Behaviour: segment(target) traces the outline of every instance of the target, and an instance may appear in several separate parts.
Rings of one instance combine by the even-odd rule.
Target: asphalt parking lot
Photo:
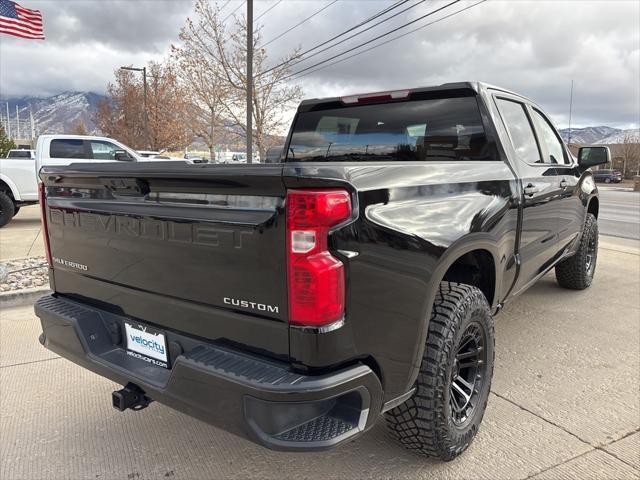
[[[361,438],[329,452],[294,454],[269,451],[156,403],[141,412],[119,413],[111,407],[111,391],[120,387],[48,352],[37,340],[41,327],[30,306],[0,310],[0,478],[4,479],[291,478],[387,478],[526,479],[594,478],[640,479],[640,242],[602,236],[598,268],[593,287],[580,293],[558,288],[552,273],[507,307],[496,319],[496,370],[487,412],[477,440],[461,458],[445,464],[420,458],[395,445],[386,434],[383,420]]]
[[[630,186],[625,184],[611,186],[601,185],[598,186],[600,195],[600,209],[598,221],[601,234],[609,235],[640,240],[640,192],[634,192],[629,190]]]

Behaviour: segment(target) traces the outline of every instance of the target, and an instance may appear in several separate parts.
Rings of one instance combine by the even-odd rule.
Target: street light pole
[[[150,142],[148,124],[148,119],[147,96],[147,78],[146,67],[139,68],[133,67],[120,67],[121,70],[127,70],[131,71],[142,72],[143,76],[143,98],[144,112],[143,119],[144,125],[145,135],[146,149],[150,148]]]
[[[247,163],[252,163],[252,116],[253,106],[252,102],[253,92],[253,12],[253,0],[247,0],[247,65],[246,69],[247,73],[247,86],[246,97],[247,107],[246,130],[247,148],[246,146],[247,158]]]

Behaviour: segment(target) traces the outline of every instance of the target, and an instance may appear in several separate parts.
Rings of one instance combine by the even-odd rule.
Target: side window
[[[116,160],[115,155],[117,151],[123,152],[123,149],[109,142],[103,141],[92,140],[90,143],[93,157],[93,159],[100,160]],[[127,159],[131,159],[129,155],[127,155]]]
[[[49,154],[50,158],[82,159],[86,159],[87,157],[85,153],[84,141],[80,139],[55,139],[51,141]]]
[[[559,164],[568,164],[568,158],[561,143],[549,122],[539,111],[533,109],[533,118],[541,140],[546,146],[548,158],[544,158],[544,163]]]
[[[514,148],[519,158],[528,163],[541,163],[540,154],[532,127],[527,115],[523,104],[514,101],[503,99],[495,99],[510,137]]]

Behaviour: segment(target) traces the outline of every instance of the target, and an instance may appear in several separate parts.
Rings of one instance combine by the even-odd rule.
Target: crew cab
[[[580,300],[569,291],[588,288],[595,274],[598,246],[598,192],[588,167],[610,161],[607,147],[584,147],[574,159],[544,111],[531,100],[510,91],[473,81],[422,88],[302,101],[292,124],[281,163],[250,165],[131,163],[45,166],[40,174],[43,215],[52,293],[39,300],[34,308],[42,323],[41,343],[48,349],[123,386],[110,399],[118,410],[142,410],[155,400],[274,449],[304,451],[333,447],[363,434],[383,415],[397,440],[415,452],[449,461],[466,449],[478,431],[488,399],[494,364],[493,316],[553,268],[569,302]]]
[[[43,165],[69,165],[76,162],[136,162],[152,160],[140,155],[132,149],[113,139],[105,137],[78,135],[57,135],[49,134],[39,136],[36,151],[23,149],[11,150],[5,159],[0,159],[0,227],[6,225],[18,212],[21,206],[37,203],[38,199],[37,184],[37,173]],[[167,158],[167,160],[181,161],[176,158]]]

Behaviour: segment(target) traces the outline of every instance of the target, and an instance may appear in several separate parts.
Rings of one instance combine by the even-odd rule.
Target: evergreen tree
[[[10,139],[8,137],[2,125],[0,125],[0,158],[5,158],[11,149],[16,149],[16,144]]]

